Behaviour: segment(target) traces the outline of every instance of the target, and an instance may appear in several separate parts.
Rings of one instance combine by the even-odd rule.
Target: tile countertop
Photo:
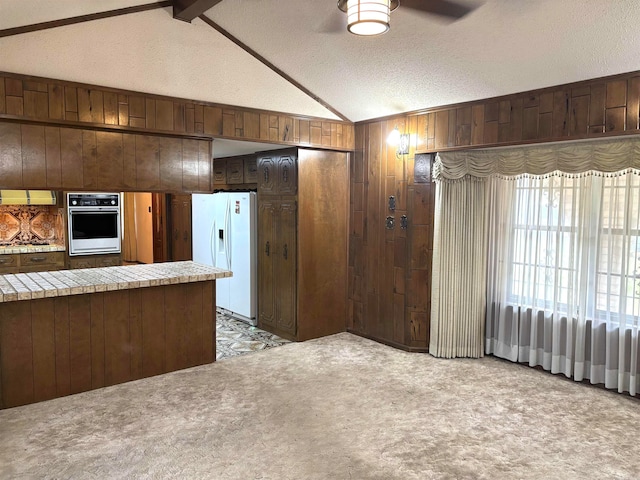
[[[5,254],[16,254],[37,253],[65,251],[65,245],[47,244],[49,245],[20,245],[4,246],[0,246],[0,255]]]
[[[116,290],[131,289],[163,285],[213,280],[232,276],[233,272],[189,261],[150,264],[53,271],[49,272],[27,273],[0,275],[0,303],[49,297],[66,296]]]

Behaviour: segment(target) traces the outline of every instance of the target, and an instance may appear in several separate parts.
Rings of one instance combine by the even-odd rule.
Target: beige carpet
[[[114,479],[119,478],[252,479],[569,479],[640,478],[640,402],[629,397],[557,378],[542,372],[490,358],[479,360],[439,360],[424,354],[408,354],[346,333],[300,344],[292,344],[175,373],[38,404],[0,411],[0,478],[33,478]]]

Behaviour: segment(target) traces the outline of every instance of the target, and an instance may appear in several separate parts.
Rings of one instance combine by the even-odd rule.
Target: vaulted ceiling
[[[174,19],[171,6],[36,31],[5,36],[11,28],[146,4],[152,0],[0,0],[0,70],[213,102],[329,118],[339,118],[334,111],[353,122],[429,107],[479,99],[619,73],[640,70],[640,7],[637,0],[459,0],[475,10],[455,23],[433,15],[418,14],[401,6],[391,15],[391,31],[378,37],[362,38],[335,29],[336,22],[347,22],[333,0],[223,0],[203,14],[229,34],[225,36],[200,17],[188,23]],[[285,75],[286,79],[229,39],[230,35]]]

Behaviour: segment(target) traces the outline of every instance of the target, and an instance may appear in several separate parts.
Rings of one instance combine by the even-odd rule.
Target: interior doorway
[[[124,192],[123,215],[124,220],[123,233],[123,260],[128,263],[156,263],[170,260],[168,252],[166,194],[143,192]]]
[[[169,219],[171,235],[170,248],[171,261],[179,261],[192,260],[192,239],[191,208],[192,200],[190,194],[173,194],[169,196],[170,208],[170,215]]]

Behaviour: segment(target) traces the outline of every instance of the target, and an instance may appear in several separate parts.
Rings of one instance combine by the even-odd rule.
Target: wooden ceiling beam
[[[173,0],[173,18],[191,23],[190,22],[194,19],[222,1],[223,0]]]
[[[81,23],[118,16],[142,12],[171,6],[171,0],[162,0],[146,4],[100,12],[50,21],[33,24],[10,28],[0,30],[0,38],[43,30]]]

